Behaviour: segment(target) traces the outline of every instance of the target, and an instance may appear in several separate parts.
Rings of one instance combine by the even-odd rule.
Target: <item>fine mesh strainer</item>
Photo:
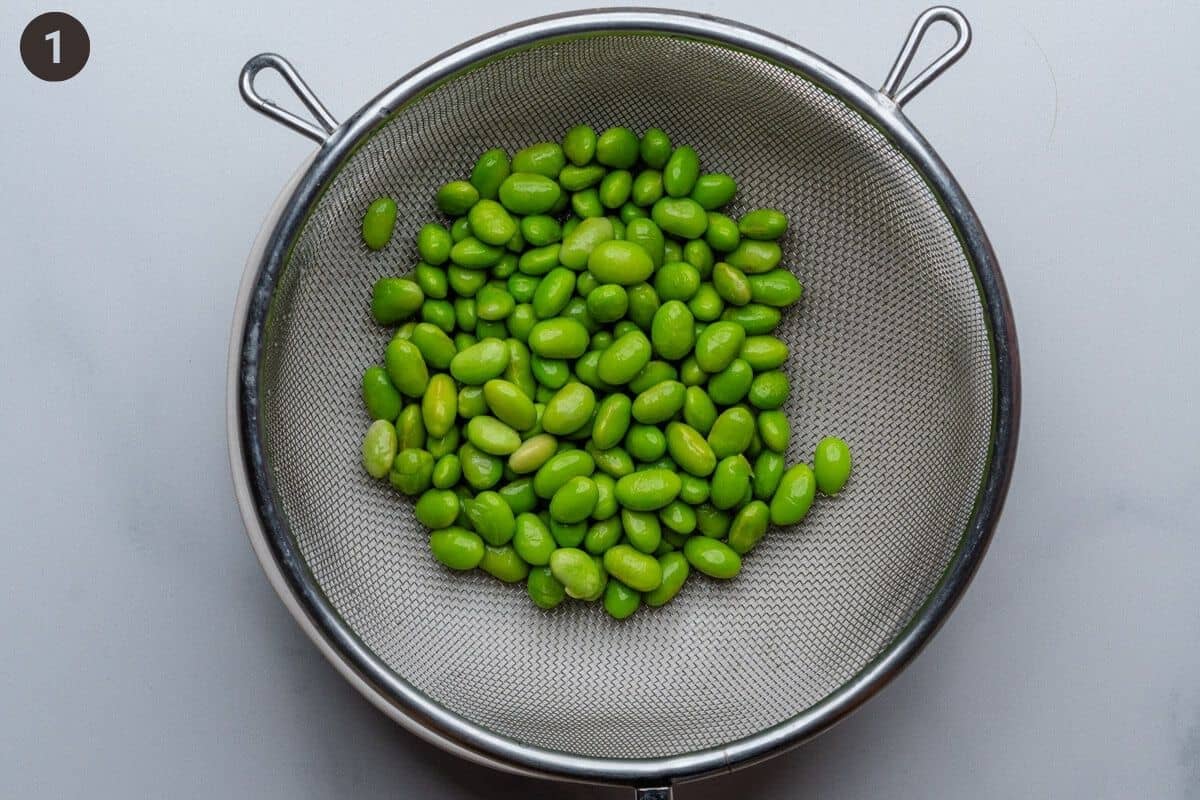
[[[949,613],[979,563],[1001,508],[1014,456],[1018,413],[1018,365],[1012,319],[993,251],[961,188],[899,108],[966,51],[970,30],[958,11],[936,7],[918,18],[884,87],[876,91],[810,52],[764,32],[726,21],[678,12],[623,10],[575,13],[521,23],[465,44],[405,76],[339,126],[283,58],[262,54],[246,64],[240,88],[249,104],[321,144],[282,194],[251,255],[238,302],[230,359],[229,430],[236,491],[254,547],[276,589],[307,633],[345,677],[384,712],[425,738],[475,761],[529,774],[639,786],[644,797],[666,797],[673,782],[751,763],[813,736],[865,701],[910,660]],[[789,344],[793,441],[788,461],[808,460],[819,436],[834,431],[854,446],[856,471],[848,491],[818,503],[801,528],[770,531],[732,583],[694,579],[672,604],[618,624],[593,604],[570,603],[548,613],[533,609],[522,589],[479,575],[450,574],[432,560],[408,502],[361,470],[358,445],[367,420],[357,395],[361,369],[379,358],[388,337],[366,313],[371,283],[415,264],[414,233],[436,213],[431,200],[440,182],[466,173],[479,152],[556,138],[578,123],[666,128],[674,142],[694,144],[709,166],[733,174],[742,188],[731,214],[766,205],[780,207],[793,221],[783,249],[807,291],[779,331]],[[367,252],[358,238],[362,211],[380,194],[401,204],[393,243],[384,255]],[[253,89],[254,75],[268,67],[281,73],[316,118],[317,126],[264,101]],[[958,31],[954,46],[907,85],[900,84],[926,29],[941,19]]]

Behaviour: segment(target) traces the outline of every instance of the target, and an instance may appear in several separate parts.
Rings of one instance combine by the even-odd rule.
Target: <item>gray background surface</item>
[[[545,783],[500,774],[453,759],[398,729],[353,692],[305,639],[264,580],[243,535],[228,476],[223,407],[228,328],[245,255],[273,198],[312,145],[243,107],[233,81],[246,57],[270,49],[290,57],[335,114],[345,116],[395,77],[460,41],[517,19],[582,3],[355,4],[354,11],[268,0],[183,6],[83,1],[60,6],[7,2],[0,10],[0,94],[4,119],[0,166],[0,502],[4,548],[0,557],[0,797],[455,797],[625,797],[621,790]],[[1200,575],[1197,377],[1195,216],[1200,197],[1194,98],[1200,90],[1200,7],[1193,3],[1073,5],[961,2],[977,34],[971,53],[906,109],[973,198],[1000,257],[1017,314],[1025,380],[1021,451],[1004,518],[974,586],[942,632],[907,672],[857,714],[816,742],[759,767],[679,789],[679,797],[1071,797],[1200,797]],[[776,31],[878,85],[922,3],[706,2],[696,7]],[[29,76],[16,53],[26,21],[49,7],[74,13],[92,34],[92,60],[75,80],[52,86]]]

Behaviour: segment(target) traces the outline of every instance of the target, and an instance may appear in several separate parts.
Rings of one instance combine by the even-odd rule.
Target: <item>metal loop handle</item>
[[[250,107],[293,130],[322,144],[337,127],[338,123],[286,59],[274,53],[264,53],[255,56],[248,61],[240,73],[239,86],[242,97]],[[267,68],[273,69],[280,74],[320,125],[319,127],[282,108],[258,94],[254,88],[254,80],[258,73]]]
[[[969,48],[971,41],[971,30],[968,21],[958,10],[944,5],[928,9],[916,19],[900,52],[880,91],[901,107],[958,60]],[[901,82],[909,68],[927,30],[938,21],[948,22],[956,30],[956,39],[950,48],[906,84],[901,87]]]

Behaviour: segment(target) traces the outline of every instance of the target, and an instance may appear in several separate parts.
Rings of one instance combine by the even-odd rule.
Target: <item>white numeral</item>
[[[47,34],[44,39],[52,42],[52,64],[59,64],[61,60],[60,43],[61,31],[56,30]]]

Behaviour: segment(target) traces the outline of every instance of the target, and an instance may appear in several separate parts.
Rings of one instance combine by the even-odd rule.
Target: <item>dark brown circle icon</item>
[[[87,62],[90,54],[90,39],[84,26],[74,17],[64,12],[47,12],[36,17],[25,27],[20,40],[20,54],[25,65],[32,74],[45,81],[62,81],[72,78],[81,71]]]

